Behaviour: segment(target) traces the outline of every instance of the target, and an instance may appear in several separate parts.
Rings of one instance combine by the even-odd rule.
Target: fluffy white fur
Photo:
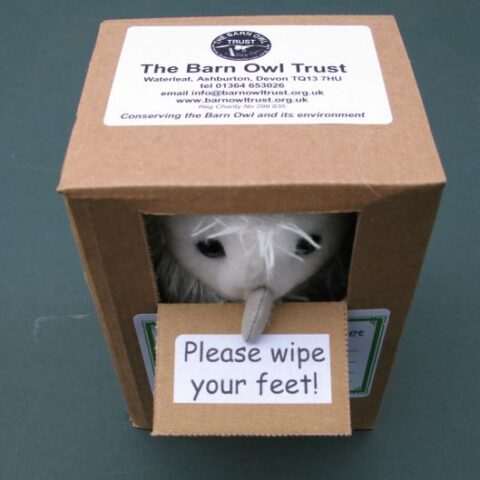
[[[158,265],[157,272],[164,300],[178,302],[204,302],[245,301],[254,289],[265,286],[273,295],[274,299],[286,298],[298,300],[308,300],[301,292],[297,294],[298,287],[304,284],[308,279],[318,275],[339,249],[346,227],[346,216],[337,214],[274,214],[266,215],[173,216],[162,217],[161,225],[164,248]],[[221,242],[225,251],[225,256],[220,258],[208,258],[199,251],[197,242],[215,239]],[[313,247],[312,253],[303,256],[296,253],[298,239],[303,239]],[[314,234],[321,237],[319,244],[313,238]]]

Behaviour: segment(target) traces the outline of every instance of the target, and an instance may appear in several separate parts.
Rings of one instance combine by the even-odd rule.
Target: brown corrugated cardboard
[[[270,16],[123,20],[107,21],[102,24],[92,58],[58,189],[65,197],[70,218],[105,335],[134,425],[146,428],[152,427],[152,399],[132,321],[134,314],[156,311],[159,299],[141,214],[252,213],[295,212],[359,212],[346,301],[349,309],[387,308],[391,314],[371,393],[367,397],[351,399],[352,428],[370,428],[374,425],[419,273],[445,180],[410,64],[394,19],[388,16]],[[391,124],[344,124],[108,126],[103,122],[119,58],[128,28],[141,25],[160,26],[214,25],[247,25],[257,30],[263,25],[361,25],[370,27],[392,116]]]
[[[230,187],[279,186],[341,185],[351,189],[357,205],[383,195],[401,191],[406,187],[443,183],[444,177],[406,53],[392,16],[283,17],[242,17],[107,21],[102,24],[90,67],[58,190],[80,197],[106,198],[132,196],[147,198],[168,188],[188,187],[226,189]],[[127,29],[135,25],[226,25],[239,23],[250,25],[286,24],[366,25],[371,27],[394,120],[390,125],[266,125],[204,126],[184,127],[119,128],[106,126],[103,122],[106,106],[119,56]],[[219,141],[218,129],[221,128],[223,141]],[[200,156],[202,161],[187,161]],[[178,211],[177,203],[172,211]]]
[[[274,318],[266,330],[266,334],[284,334],[293,339],[292,334],[330,334],[331,375],[332,381],[332,403],[247,404],[235,403],[230,404],[198,403],[192,400],[188,403],[174,403],[175,338],[182,334],[239,334],[242,306],[238,304],[211,305],[207,304],[159,305],[157,327],[157,355],[153,429],[153,435],[347,435],[351,434],[348,382],[348,370],[346,348],[346,305],[342,302],[329,302],[322,304],[314,303],[296,304],[292,303],[276,305]],[[294,374],[292,379],[302,378],[300,374]],[[225,389],[233,389],[227,385]],[[254,343],[250,348],[256,348]]]

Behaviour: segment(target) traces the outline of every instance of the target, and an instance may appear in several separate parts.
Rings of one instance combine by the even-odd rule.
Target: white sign
[[[264,124],[387,124],[393,120],[371,31],[368,26],[281,25],[218,26],[138,26],[129,28],[124,42],[109,99],[104,121],[107,126]]]
[[[175,345],[174,403],[271,404],[303,404],[332,403],[332,397],[329,334],[265,334],[254,345],[245,343],[240,335],[209,335],[188,334],[177,337]]]

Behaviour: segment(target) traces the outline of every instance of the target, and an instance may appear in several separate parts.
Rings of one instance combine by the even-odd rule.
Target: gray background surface
[[[479,243],[478,187],[479,173],[479,71],[478,2],[453,0],[354,1],[214,0],[205,2],[180,0],[174,2],[120,0],[114,1],[2,0],[0,39],[0,433],[0,478],[5,479],[111,479],[252,478],[273,479],[301,478],[408,479],[479,479],[479,349],[478,345]],[[407,47],[449,181],[377,428],[373,431],[355,433],[353,438],[262,438],[182,438],[152,439],[148,432],[132,429],[83,277],[62,202],[55,189],[99,22],[105,18],[285,13],[395,13]]]

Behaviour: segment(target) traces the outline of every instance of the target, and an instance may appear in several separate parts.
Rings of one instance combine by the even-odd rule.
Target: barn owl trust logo
[[[225,59],[237,61],[242,61],[256,59],[265,55],[271,50],[271,43],[269,39],[263,35],[252,31],[231,31],[218,36],[213,41],[211,45],[212,51],[218,56]]]

